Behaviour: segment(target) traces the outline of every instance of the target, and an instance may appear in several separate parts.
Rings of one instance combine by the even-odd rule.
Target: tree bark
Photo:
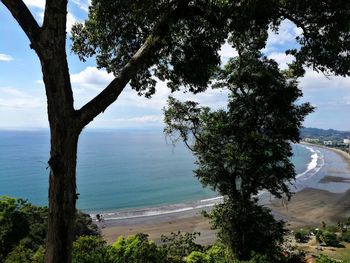
[[[50,167],[49,190],[49,216],[48,233],[45,257],[45,262],[49,263],[62,263],[71,262],[71,257],[74,228],[75,208],[77,196],[76,195],[76,166],[77,146],[79,133],[73,131],[68,127],[63,127],[57,122],[52,125],[59,127],[51,130],[51,156],[49,162]]]
[[[50,42],[55,36],[49,34],[42,36],[42,44],[50,46],[43,51],[38,52],[42,67],[43,77],[45,85],[48,104],[48,117],[50,126],[51,138],[51,146],[49,164],[50,169],[49,186],[49,204],[48,227],[48,233],[45,257],[45,263],[67,263],[71,262],[74,223],[77,197],[76,192],[76,165],[78,138],[81,131],[78,124],[77,113],[74,109],[73,104],[73,96],[71,88],[69,72],[66,57],[66,53],[64,43],[66,38]]]
[[[78,128],[77,114],[73,107],[73,98],[70,84],[68,66],[65,59],[66,57],[65,50],[56,46],[51,46],[45,53],[39,55],[41,62],[48,103],[48,116],[50,127],[51,143],[50,158],[48,162],[50,168],[49,187],[49,204],[48,227],[48,233],[45,257],[45,263],[67,263],[71,262],[71,257],[73,236],[73,232],[77,197],[76,192],[76,163],[78,139],[82,128]]]

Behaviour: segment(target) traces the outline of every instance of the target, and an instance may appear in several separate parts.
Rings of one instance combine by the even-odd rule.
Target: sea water
[[[218,194],[207,188],[203,188],[193,174],[195,160],[190,151],[180,142],[174,145],[159,130],[149,131],[130,131],[126,130],[112,131],[100,131],[89,130],[82,133],[79,140],[77,166],[77,189],[79,196],[77,208],[87,211],[109,211],[138,208],[166,206],[192,202],[199,200],[213,200]],[[26,199],[37,205],[47,205],[49,144],[49,131],[0,131],[0,195],[6,195]],[[298,174],[305,177],[306,172],[316,168],[317,154],[305,146],[293,145],[294,155],[292,159]],[[206,206],[208,201],[204,201],[198,206]],[[182,207],[178,209],[186,209]]]

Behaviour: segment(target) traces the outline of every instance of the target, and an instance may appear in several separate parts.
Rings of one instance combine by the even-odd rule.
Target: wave
[[[213,207],[216,204],[222,202],[223,198],[222,196],[212,198],[199,200],[180,204],[176,204],[157,207],[149,208],[137,209],[106,213],[100,213],[103,217],[105,221],[112,220],[118,220],[140,218],[149,217],[162,215],[166,215],[183,212],[200,209],[209,207]],[[91,218],[96,218],[96,214],[90,214]]]
[[[217,204],[221,203],[223,200],[223,196],[217,196],[217,197],[199,200],[190,202],[154,207],[138,209],[132,209],[124,210],[113,212],[101,212],[100,215],[102,215],[105,221],[114,220],[121,220],[141,218],[159,216],[191,211],[212,207]],[[308,146],[299,144],[299,146],[303,147],[307,149],[311,152],[311,159],[307,166],[306,170],[296,176],[296,181],[303,181],[312,177],[323,167],[324,163],[324,159],[323,155],[320,151]],[[259,191],[258,197],[267,192],[265,190]],[[90,214],[91,218],[96,218],[96,214]]]
[[[311,153],[311,161],[308,163],[307,168],[305,171],[297,175],[296,178],[298,180],[305,180],[309,179],[313,176],[318,173],[320,169],[324,166],[324,157],[320,150],[315,150],[315,149],[309,146],[299,144],[300,146],[305,148],[309,150]]]

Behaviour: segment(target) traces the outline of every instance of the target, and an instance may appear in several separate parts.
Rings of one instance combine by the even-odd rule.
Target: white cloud
[[[86,12],[88,12],[88,8],[91,4],[91,0],[73,0],[71,1],[75,4],[81,9]]]
[[[105,120],[104,122],[108,122],[108,123],[112,122],[114,123],[133,124],[137,124],[156,123],[161,123],[163,119],[162,116],[156,115],[145,115],[143,116],[134,117],[126,118],[117,118]]]
[[[347,97],[346,98],[345,96],[344,101],[346,105],[350,105],[350,96]]]
[[[109,74],[104,70],[99,70],[94,67],[88,67],[79,73],[71,74],[71,80],[74,92],[76,93],[77,97],[81,96],[87,98],[92,98],[105,88],[114,78],[113,74]],[[121,103],[120,101],[125,101],[128,105],[138,107],[150,107],[156,109],[162,109],[165,105],[167,98],[171,93],[165,82],[163,82],[157,79],[156,93],[154,94],[150,100],[142,96],[138,96],[136,92],[128,85],[124,90],[120,96],[117,103]],[[172,95],[182,100],[189,99],[197,101],[207,106],[222,106],[223,98],[226,102],[227,95],[227,91],[223,91],[219,89],[215,90],[209,89],[205,92],[194,95],[191,93],[176,92]]]
[[[270,29],[269,30],[269,35],[268,40],[269,44],[273,45],[274,44],[284,44],[288,42],[294,41],[296,34],[297,31],[295,30],[296,26],[291,22],[289,20],[285,20],[283,21],[282,21],[279,27],[278,32],[275,32]]]
[[[14,58],[9,55],[0,53],[0,61],[12,61],[13,59]]]
[[[24,3],[28,6],[38,8],[43,10],[45,7],[46,1],[44,0],[24,0]]]
[[[279,64],[279,68],[283,70],[288,68],[288,64],[292,63],[295,59],[294,56],[290,55],[286,55],[285,53],[279,52],[273,52],[268,55],[269,60],[270,59],[272,59],[274,60]]]
[[[220,58],[221,56],[222,63],[226,63],[229,58],[232,57],[238,56],[238,53],[236,49],[232,48],[232,46],[228,43],[226,42],[221,48],[219,52]]]
[[[304,77],[300,80],[300,86],[304,89],[328,89],[331,91],[335,89],[346,89],[350,90],[350,78],[348,77],[334,76],[325,76],[323,73],[314,71],[311,69],[306,69],[306,73]]]
[[[41,11],[36,13],[36,15],[39,25],[42,25],[43,24],[44,16],[44,11],[43,10]]]
[[[25,110],[44,107],[43,106],[45,105],[45,101],[43,97],[41,96],[34,96],[14,88],[10,87],[1,87],[0,90],[0,107],[3,108],[8,108]]]
[[[216,109],[225,107],[227,102],[227,91],[215,90],[209,89],[205,92],[195,95],[189,93],[177,92],[172,95],[165,82],[157,80],[156,92],[150,100],[142,96],[138,96],[136,91],[132,90],[128,84],[117,100],[104,113],[99,115],[90,126],[102,128],[115,127],[134,127],[148,125],[162,126],[163,113],[162,110],[166,105],[167,98],[170,94],[181,100],[193,100],[199,102],[204,106],[208,106]],[[75,97],[75,107],[80,108],[105,88],[114,78],[113,74],[109,74],[104,70],[99,70],[93,67],[88,67],[82,71],[71,75],[72,84]]]
[[[67,30],[68,34],[70,34],[72,26],[76,23],[79,22],[77,18],[70,12],[68,12],[67,17],[66,28],[66,32]]]
[[[296,37],[301,35],[303,31],[302,30],[302,29],[295,26],[295,24],[288,20],[283,20],[280,25],[278,29],[278,32],[275,32],[271,29],[268,30],[268,35],[267,44],[263,51],[265,53],[273,52],[273,51],[277,50],[279,46],[288,46],[293,45],[295,46],[297,44],[295,39]]]
[[[114,78],[113,74],[109,74],[104,70],[100,70],[95,67],[88,67],[83,70],[83,71],[73,74],[71,74],[71,81],[73,85],[77,85],[77,87],[81,88],[85,88],[95,90],[100,90],[105,87],[108,83],[112,81]]]

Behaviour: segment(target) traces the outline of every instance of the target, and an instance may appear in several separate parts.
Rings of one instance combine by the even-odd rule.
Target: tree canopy
[[[227,88],[230,92],[227,109],[213,111],[194,102],[181,102],[173,98],[168,100],[168,107],[165,111],[166,134],[185,141],[196,157],[197,168],[194,173],[204,186],[209,186],[225,197],[223,203],[216,205],[214,209],[208,216],[211,220],[214,229],[219,229],[218,236],[232,251],[240,259],[250,259],[252,252],[271,255],[282,241],[285,233],[282,222],[275,220],[268,209],[259,207],[257,197],[261,191],[267,191],[278,198],[291,196],[290,185],[296,177],[294,166],[291,161],[292,151],[290,143],[299,141],[299,130],[306,115],[314,109],[308,103],[296,105],[296,100],[302,95],[297,85],[297,80],[290,71],[280,72],[277,63],[262,56],[258,53],[246,50],[236,58],[232,59],[218,75],[217,88]]]
[[[248,196],[256,195],[261,190],[266,189],[274,195],[281,198],[283,194],[289,195],[288,183],[295,178],[294,166],[289,159],[292,155],[290,142],[299,142],[299,129],[305,116],[312,111],[313,107],[306,103],[299,105],[294,103],[301,95],[295,78],[288,78],[288,72],[280,72],[277,63],[255,54],[245,54],[231,60],[221,72],[219,76],[220,81],[214,86],[229,89],[230,95],[227,110],[212,111],[208,108],[199,107],[198,103],[192,102],[180,102],[173,98],[169,98],[169,105],[165,112],[166,134],[171,135],[178,135],[189,144],[189,139],[194,138],[194,144],[190,146],[197,158],[198,169],[195,170],[195,174],[204,185],[209,185],[223,195],[237,195],[235,181],[238,176],[242,179],[242,194]]]

